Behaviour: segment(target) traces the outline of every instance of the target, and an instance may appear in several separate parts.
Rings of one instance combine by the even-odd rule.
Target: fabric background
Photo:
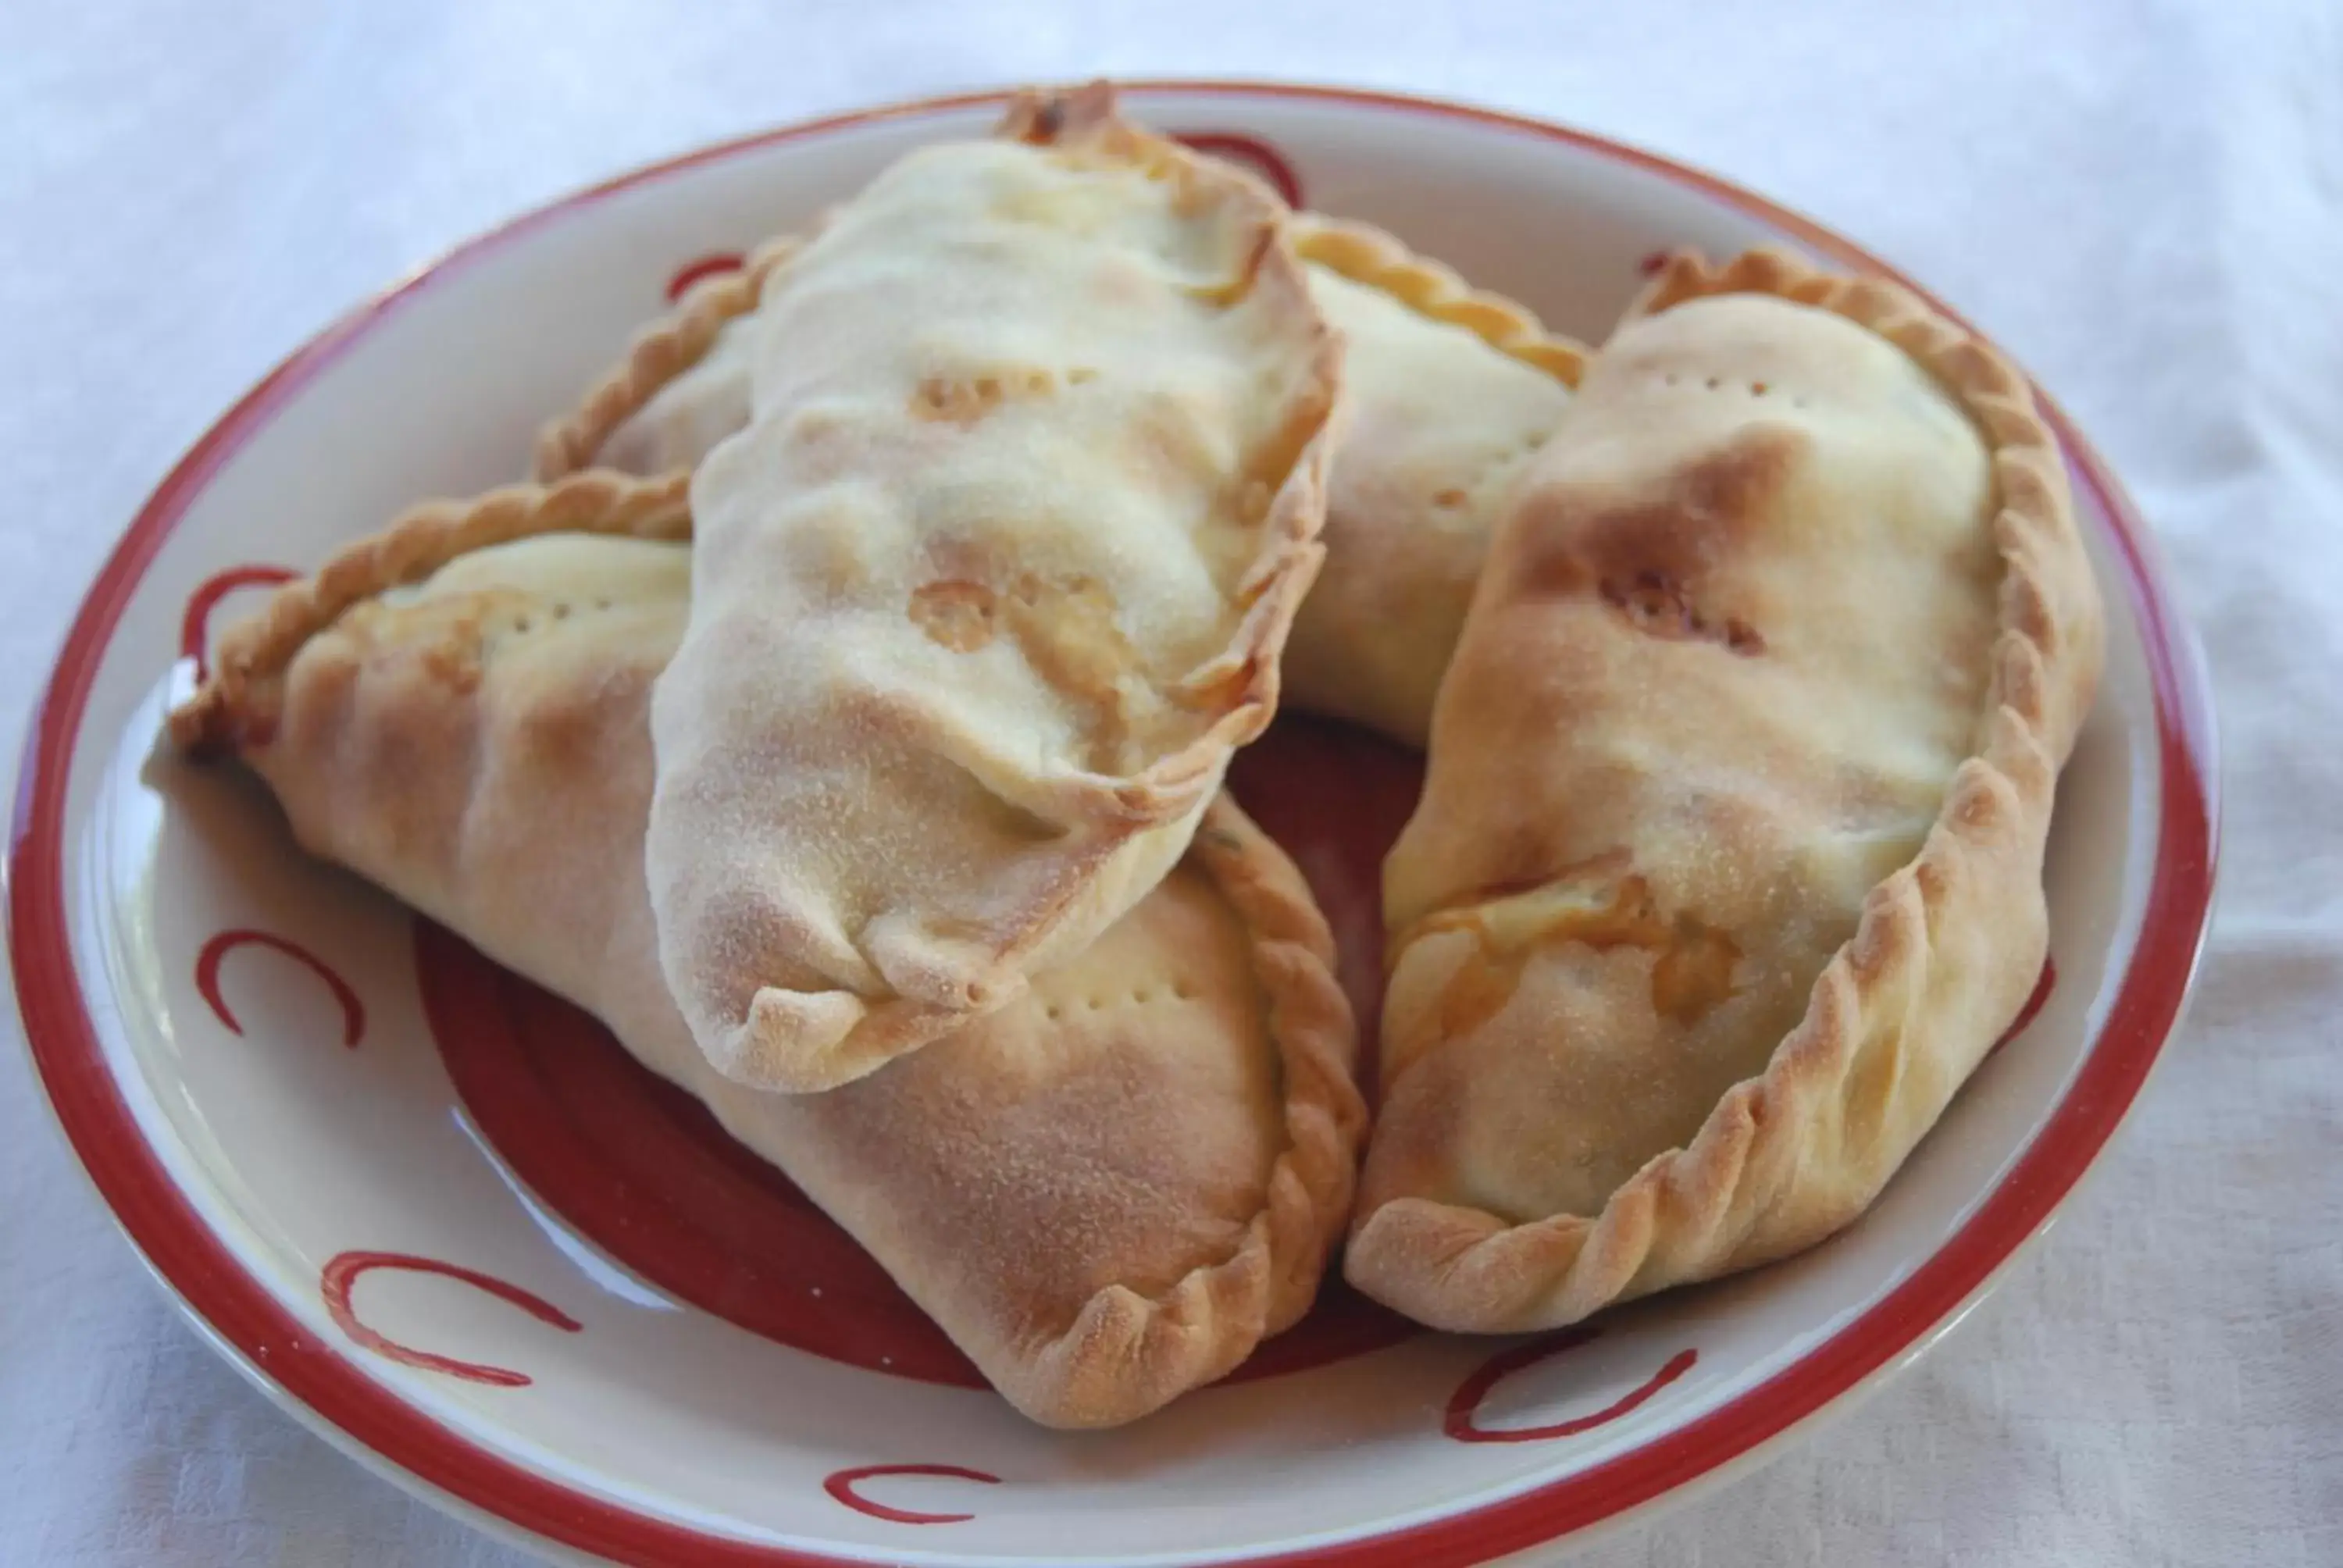
[[[16,730],[87,578],[145,493],[228,401],[337,311],[474,230],[576,186],[711,138],[886,98],[1087,73],[1281,75],[1444,94],[1573,122],[1715,169],[1815,216],[1901,264],[1994,332],[2091,431],[2161,533],[2216,672],[2229,795],[2222,908],[2194,1011],[2117,1149],[2042,1244],[1968,1324],[1865,1407],[1750,1477],[1588,1552],[1601,1568],[1763,1563],[2334,1565],[2343,1558],[2343,7],[2095,0],[1732,6],[1199,1],[1138,13],[1058,4],[467,3],[93,3],[12,7],[0,25],[0,451],[15,480],[0,536],[0,725]],[[183,1327],[75,1172],[16,1051],[0,1061],[0,1563],[65,1565],[511,1564],[523,1561],[368,1475],[270,1407]]]

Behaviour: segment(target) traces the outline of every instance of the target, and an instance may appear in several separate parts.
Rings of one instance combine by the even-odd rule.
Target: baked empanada
[[[2094,691],[2101,658],[2101,609],[2069,509],[2061,458],[2023,379],[1983,344],[1891,285],[1823,276],[1785,256],[1755,252],[1715,272],[1677,257],[1604,348],[1502,521],[1433,715],[1426,791],[1384,869],[1391,975],[1383,1023],[1383,1098],[1346,1267],[1365,1292],[1430,1325],[1482,1332],[1564,1325],[1614,1301],[1785,1256],[1843,1227],[1871,1201],[2023,1004],[2045,960],[2043,855],[2056,777]]]
[[[704,1053],[740,1082],[803,1092],[842,1084],[1021,994],[1030,972],[1083,948],[1177,861],[1234,748],[1260,733],[1276,707],[1279,654],[1317,564],[1341,345],[1308,297],[1281,203],[1250,177],[1114,119],[1106,94],[1022,101],[1002,138],[914,151],[843,206],[764,284],[749,350],[752,418],[692,471],[694,597],[689,627],[651,705],[658,776],[646,853],[666,975]]]
[[[1515,477],[1554,428],[1584,366],[1582,349],[1550,334],[1512,301],[1473,291],[1445,266],[1413,255],[1389,236],[1362,226],[1307,217],[1298,241],[1318,303],[1346,338],[1346,425],[1330,477],[1323,569],[1302,607],[1285,656],[1286,699],[1298,708],[1364,724],[1410,746],[1424,746],[1435,693],[1454,646],[1485,555],[1491,527]]]
[[[1021,1000],[855,1083],[816,1096],[746,1089],[715,1071],[695,1047],[660,975],[643,866],[653,769],[647,709],[652,683],[683,632],[691,567],[684,546],[556,533],[457,558],[419,587],[369,598],[356,588],[387,561],[428,570],[455,535],[400,539],[397,530],[328,569],[342,593],[295,589],[261,625],[306,626],[307,635],[256,663],[246,634],[236,698],[206,697],[181,733],[226,740],[272,785],[303,845],[367,876],[508,965],[599,1015],[637,1058],[704,1101],[733,1136],[779,1167],[858,1239],[1020,1410],[1052,1426],[1101,1426],[1131,1420],[1230,1369],[1306,1310],[1347,1207],[1363,1112],[1351,1078],[1352,1029],[1324,925],[1292,865],[1228,801],[1212,803],[1182,863],[1082,954],[1039,977]],[[586,522],[577,491],[553,504]]]
[[[1473,290],[1444,266],[1413,255],[1392,236],[1363,226],[1304,214],[1294,237],[1314,301],[1345,338],[1345,435],[1332,457],[1323,541],[1327,558],[1298,616],[1284,657],[1284,700],[1302,709],[1354,720],[1420,749],[1425,740],[1432,701],[1477,578],[1491,524],[1513,479],[1554,426],[1584,367],[1584,352],[1507,299]],[[643,475],[691,467],[749,417],[749,345],[761,279],[789,253],[785,240],[752,256],[744,273],[701,283],[669,317],[642,333],[621,365],[539,438],[535,472],[547,480],[594,463]]]

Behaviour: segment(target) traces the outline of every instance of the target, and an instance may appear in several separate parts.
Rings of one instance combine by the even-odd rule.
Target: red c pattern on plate
[[[1242,166],[1272,186],[1290,206],[1300,208],[1303,204],[1302,186],[1289,160],[1268,142],[1248,135],[1220,131],[1174,132],[1173,139],[1198,152]]]
[[[325,981],[342,1010],[345,1024],[343,1042],[346,1048],[356,1049],[365,1031],[366,1015],[362,1000],[353,987],[330,966],[302,945],[275,933],[251,929],[229,929],[212,936],[200,950],[195,968],[195,985],[209,1007],[231,1031],[243,1036],[245,1030],[227,1005],[219,986],[221,962],[228,952],[243,945],[260,945],[283,953],[309,969]]]
[[[335,1255],[321,1270],[321,1293],[331,1319],[354,1342],[397,1362],[490,1386],[526,1387],[534,1381],[527,1374],[504,1368],[458,1360],[400,1344],[363,1323],[357,1316],[351,1299],[358,1277],[377,1269],[426,1273],[457,1280],[518,1307],[541,1322],[569,1333],[580,1332],[582,1323],[531,1292],[477,1271],[427,1258],[392,1252],[349,1251]]]
[[[246,587],[276,585],[292,580],[298,574],[287,568],[264,565],[246,565],[222,569],[202,582],[190,597],[183,612],[179,646],[180,657],[194,660],[197,680],[207,676],[206,656],[209,616],[219,601],[230,593]]]
[[[696,284],[706,278],[739,270],[745,265],[745,256],[739,252],[719,252],[701,256],[682,265],[669,278],[665,288],[666,298],[671,303],[678,301]]]
[[[1000,1484],[1001,1476],[960,1466],[940,1464],[877,1464],[837,1471],[824,1480],[823,1488],[832,1498],[850,1509],[882,1521],[916,1525],[955,1523],[974,1519],[972,1513],[940,1513],[900,1509],[862,1498],[854,1489],[858,1482],[880,1476],[907,1475],[961,1479],[990,1484]]]
[[[1569,1437],[1601,1427],[1629,1413],[1687,1372],[1697,1361],[1697,1351],[1688,1348],[1677,1352],[1644,1382],[1610,1405],[1590,1414],[1544,1426],[1503,1430],[1480,1427],[1474,1420],[1479,1405],[1506,1376],[1575,1348],[1598,1337],[1600,1330],[1575,1326],[1549,1338],[1511,1348],[1493,1355],[1463,1382],[1450,1398],[1443,1415],[1443,1429],[1445,1436],[1465,1443],[1538,1442]]]

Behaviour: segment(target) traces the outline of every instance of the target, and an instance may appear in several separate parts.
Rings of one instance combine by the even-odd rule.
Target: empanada
[[[1452,653],[1483,560],[1491,527],[1514,479],[1554,428],[1584,367],[1584,353],[1507,299],[1473,291],[1446,267],[1413,255],[1391,236],[1363,226],[1307,217],[1297,246],[1309,263],[1312,294],[1346,340],[1346,424],[1332,467],[1323,540],[1328,558],[1299,616],[1284,660],[1288,699],[1298,708],[1363,723],[1412,747],[1424,746],[1435,692]]]
[[[1303,214],[1294,238],[1314,301],[1345,337],[1345,434],[1332,458],[1323,538],[1327,558],[1299,614],[1284,653],[1284,699],[1299,709],[1360,722],[1421,749],[1433,699],[1476,580],[1492,522],[1513,478],[1554,427],[1584,368],[1584,352],[1508,299],[1473,290],[1443,265],[1414,255],[1392,236],[1365,226]],[[547,480],[594,463],[643,475],[692,466],[749,417],[749,345],[761,281],[790,251],[781,240],[752,256],[745,272],[701,283],[671,315],[641,334],[623,362],[540,437],[534,471]]]
[[[1433,716],[1426,791],[1384,869],[1391,975],[1383,1024],[1383,1097],[1346,1267],[1363,1290],[1429,1325],[1512,1332],[1566,1324],[1614,1301],[1783,1257],[1843,1227],[1873,1199],[2026,999],[2045,959],[2043,857],[2056,776],[2092,696],[2101,659],[2101,609],[2069,508],[2060,455],[2018,373],[1899,287],[1822,275],[1785,256],[1755,252],[1717,271],[1679,256],[1604,349],[1500,526]]]
[[[1039,977],[1022,999],[873,1075],[822,1095],[789,1096],[742,1087],[713,1070],[695,1047],[659,973],[642,864],[653,779],[648,694],[685,625],[690,567],[680,545],[553,534],[456,558],[417,588],[345,598],[345,611],[320,622],[307,584],[284,599],[309,633],[264,665],[245,657],[235,699],[206,698],[182,733],[245,738],[241,755],[274,787],[302,844],[376,880],[503,962],[598,1014],[639,1060],[703,1100],[734,1136],[780,1168],[857,1237],[1021,1411],[1053,1426],[1101,1426],[1128,1421],[1227,1371],[1305,1311],[1346,1210],[1364,1113],[1351,1078],[1352,1029],[1324,926],[1292,866],[1225,799],[1211,805],[1184,861],[1083,954]],[[349,591],[386,561],[435,564],[451,533],[364,547],[328,571]],[[575,492],[555,504],[589,524]]]
[[[1253,179],[1116,120],[1104,93],[1021,101],[1003,138],[922,148],[886,171],[765,281],[749,353],[752,419],[692,471],[694,597],[687,631],[651,704],[659,772],[646,852],[665,973],[704,1053],[742,1083],[808,1092],[847,1082],[1022,993],[1029,973],[1083,948],[1177,861],[1234,748],[1260,733],[1276,707],[1279,654],[1317,564],[1341,344],[1308,297],[1282,205]]]

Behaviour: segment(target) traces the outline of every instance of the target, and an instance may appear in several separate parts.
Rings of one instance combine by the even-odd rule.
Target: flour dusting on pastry
[[[1612,1301],[1770,1260],[1825,1236],[1866,1205],[2031,991],[2046,940],[2040,866],[2054,785],[2098,672],[2098,611],[2049,439],[2015,374],[1910,297],[1755,256],[1713,277],[1692,263],[1607,345],[1505,516],[1433,712],[1425,794],[1385,866],[1391,977],[1383,1020],[1383,1096],[1347,1271],[1368,1292],[1437,1327],[1514,1332],[1572,1322]]]
[[[1332,972],[1332,943],[1294,868],[1228,801],[1208,808],[1209,839],[1081,955],[1039,978],[1031,994],[888,1070],[829,1093],[794,1097],[745,1088],[715,1071],[698,1051],[659,970],[642,847],[653,782],[649,692],[684,631],[691,568],[682,545],[556,533],[461,556],[423,581],[357,603],[308,638],[269,685],[271,738],[240,751],[276,793],[303,845],[373,879],[513,969],[596,1013],[642,1063],[699,1098],[737,1141],[776,1165],[858,1239],[1008,1398],[1033,1420],[1069,1428],[1121,1424],[1224,1373],[1306,1311],[1346,1211],[1364,1113],[1350,1078],[1353,1027]]]
[[[660,775],[648,849],[666,973],[704,1051],[739,1081],[801,1092],[845,1082],[1021,993],[1033,968],[1078,950],[1176,861],[1233,748],[1260,732],[1274,709],[1279,654],[1316,564],[1341,348],[1304,286],[1281,206],[1251,179],[1116,120],[1100,98],[1027,103],[1002,137],[914,152],[830,216],[818,236],[766,283],[747,343],[752,422],[715,447],[692,476],[695,596],[689,629],[653,704]]]

